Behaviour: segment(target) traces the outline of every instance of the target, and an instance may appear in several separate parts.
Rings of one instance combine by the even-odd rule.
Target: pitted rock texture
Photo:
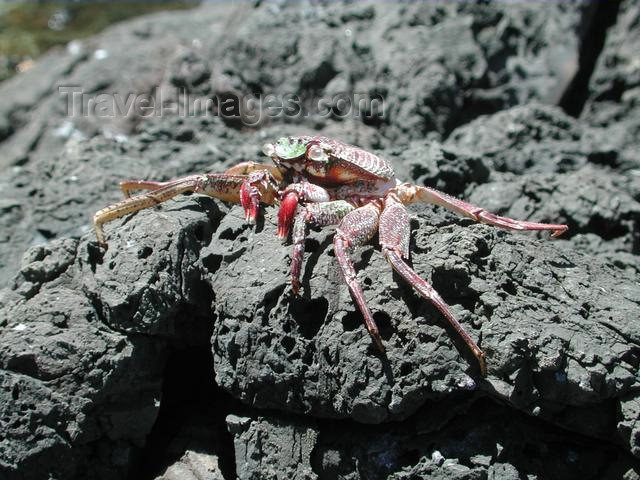
[[[0,405],[0,478],[35,480],[191,478],[503,478],[637,478],[640,473],[640,374],[639,201],[635,57],[638,22],[632,3],[451,3],[205,3],[199,10],[156,15],[124,23],[82,43],[82,49],[52,52],[29,71],[0,86],[0,284]],[[306,244],[301,297],[292,296],[288,282],[291,248],[275,238],[276,209],[265,208],[256,227],[245,224],[242,209],[194,194],[106,224],[108,251],[97,246],[89,224],[93,212],[121,198],[117,181],[141,178],[164,180],[198,172],[221,171],[243,160],[262,161],[261,144],[281,136],[316,132],[376,151],[392,162],[399,179],[444,190],[500,214],[533,221],[568,223],[570,231],[553,241],[543,234],[505,232],[457,218],[433,206],[412,206],[412,266],[435,286],[488,356],[489,375],[482,379],[473,357],[438,312],[390,270],[374,241],[352,256],[387,349],[386,356],[375,350],[341,276],[332,248],[332,228],[312,232]],[[94,93],[163,94],[169,108],[177,106],[179,89],[197,98],[299,93],[304,109],[320,98],[331,105],[331,113],[275,118],[221,115],[219,103],[210,116],[182,116],[168,108],[164,115],[66,116],[66,100],[56,87],[72,85]],[[609,30],[577,120],[558,109],[572,94],[594,13],[619,8],[618,20]],[[345,117],[336,100],[343,92],[384,96],[389,115],[365,118]]]
[[[318,434],[313,428],[284,421],[248,418],[231,415],[227,417],[227,426],[234,437],[235,452],[238,468],[236,477],[240,480],[249,480],[291,478],[311,480],[317,478],[311,466],[311,455],[316,443]]]
[[[51,348],[50,328],[61,329],[62,346],[80,356],[97,354],[112,367],[100,367],[99,374],[130,377],[129,362],[83,338],[96,335],[86,322],[133,346],[131,355],[148,366],[136,369],[145,377],[145,395],[135,394],[147,416],[127,406],[111,427],[97,426],[121,390],[107,385],[78,393],[79,400],[67,399],[64,389],[46,384],[62,400],[42,402],[39,408],[53,408],[60,429],[78,415],[74,402],[85,405],[74,435],[26,452],[13,446],[20,436],[20,404],[6,402],[8,467],[35,463],[69,478],[89,470],[99,478],[127,470],[158,412],[159,382],[168,344],[203,345],[211,334],[214,362],[211,374],[225,390],[252,407],[370,423],[404,419],[416,414],[425,402],[451,402],[458,398],[486,396],[554,424],[637,455],[638,319],[640,299],[631,264],[624,270],[574,249],[575,238],[551,240],[529,233],[513,234],[457,218],[436,207],[415,207],[411,250],[413,267],[435,286],[488,355],[489,377],[480,378],[474,359],[436,311],[396,277],[373,245],[358,249],[354,259],[387,348],[386,357],[375,350],[344,284],[332,252],[330,228],[309,235],[302,280],[303,296],[292,297],[288,283],[289,248],[275,237],[275,210],[269,207],[256,227],[245,224],[241,208],[193,195],[106,225],[110,248],[101,252],[90,235],[82,241],[64,240],[30,250],[12,287],[3,291],[3,366],[9,377],[8,396],[21,376],[37,385],[66,373],[67,366]],[[400,167],[428,183],[455,190],[462,177],[486,181],[502,173],[491,173],[480,157],[436,142],[414,142],[405,152],[389,151]],[[535,192],[527,217],[550,221],[545,209],[559,207],[557,199],[543,197],[548,185],[529,181],[526,187]],[[87,462],[99,444],[112,445],[119,453],[89,467]],[[447,157],[451,174],[439,179],[424,174]],[[93,362],[73,362],[74,379],[92,375]],[[440,461],[417,463],[412,468],[429,473]],[[23,346],[26,328],[35,330],[28,350]],[[37,409],[30,418],[39,425],[48,416]],[[516,467],[490,460],[491,471]],[[577,172],[587,172],[596,167],[587,163]],[[54,327],[35,328],[43,319]],[[426,158],[423,168],[416,167],[418,158]],[[566,173],[560,178],[575,179],[575,173]],[[65,330],[77,324],[78,334]]]
[[[465,225],[426,208],[420,211],[412,244],[413,267],[432,283],[488,355],[489,375],[485,381],[477,374],[474,359],[444,323],[438,312],[397,279],[374,246],[359,249],[354,258],[360,271],[359,277],[385,340],[386,355],[380,355],[372,344],[343,282],[330,246],[331,233],[326,230],[312,236],[303,277],[303,296],[294,298],[288,285],[288,249],[280,246],[267,216],[263,232],[254,233],[244,225],[238,208],[224,218],[210,245],[203,249],[205,264],[214,265],[210,282],[216,294],[216,321],[213,338],[217,382],[237,397],[255,406],[337,418],[350,417],[367,424],[408,417],[426,400],[435,400],[469,391],[483,391],[514,406],[595,436],[608,436],[615,428],[616,416],[612,406],[637,389],[639,291],[631,279],[621,277],[618,271],[589,257],[522,234],[503,233],[487,226]],[[588,422],[576,421],[592,409],[595,420]],[[636,442],[619,431],[622,443]]]
[[[180,459],[179,461],[167,468],[163,474],[157,477],[156,480],[222,480],[225,478],[219,468],[217,458],[213,455],[199,452],[187,451]]]
[[[198,238],[212,224],[205,210],[194,211],[187,208],[183,214],[164,221],[173,231],[160,236],[148,237],[148,228],[158,220],[150,217],[146,226],[136,222],[120,249],[107,251],[102,258],[96,244],[67,239],[56,240],[47,246],[34,247],[25,254],[22,267],[11,288],[3,290],[0,299],[0,375],[2,379],[0,466],[3,478],[117,478],[125,476],[156,419],[161,392],[163,367],[169,341],[189,344],[190,338],[207,336],[210,328],[206,320],[190,313],[193,309],[203,313],[210,308],[208,296],[202,294],[193,278],[193,261],[197,259]]]
[[[640,34],[637,28],[640,17],[640,13],[635,6],[623,1],[619,5],[619,11],[616,22],[608,31],[602,52],[599,56],[588,86],[589,93],[586,105],[580,117],[593,124],[603,127],[611,141],[617,146],[620,168],[626,170],[637,170],[639,166],[637,152],[639,147],[640,117],[638,98],[640,86],[640,68],[638,64],[636,47],[640,42]]]

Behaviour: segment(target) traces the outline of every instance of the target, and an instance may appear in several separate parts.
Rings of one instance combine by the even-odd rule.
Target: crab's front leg
[[[346,283],[352,295],[363,315],[367,329],[380,351],[384,353],[384,347],[376,324],[366,303],[362,289],[357,279],[353,263],[349,256],[357,246],[362,245],[371,239],[377,232],[381,207],[379,202],[374,201],[347,214],[343,219],[337,229],[334,239],[334,250]]]
[[[298,205],[293,223],[292,234],[293,250],[291,264],[291,282],[293,293],[297,295],[300,285],[300,276],[304,253],[305,242],[308,232],[309,225],[314,225],[320,227],[332,225],[337,225],[345,215],[354,210],[354,206],[343,200],[338,200],[322,203],[312,203],[305,205]]]
[[[380,218],[379,233],[380,243],[384,257],[399,274],[424,298],[429,301],[437,308],[465,342],[478,360],[482,376],[486,376],[486,369],[485,354],[457,320],[446,303],[432,286],[418,275],[403,259],[409,257],[410,225],[410,218],[407,210],[395,193],[389,193],[385,200],[385,205]]]
[[[522,221],[496,215],[480,207],[475,206],[447,194],[431,188],[407,184],[401,184],[394,189],[404,204],[419,202],[436,204],[454,212],[478,222],[509,230],[524,231],[530,230],[537,231],[544,230],[553,232],[551,236],[556,237],[567,231],[568,226],[563,224],[551,224]]]
[[[268,171],[275,182],[279,184],[282,180],[282,173],[275,165],[269,164],[260,164],[253,162],[241,162],[223,172],[224,175],[240,175],[247,176],[251,173],[258,171]],[[186,177],[175,180],[169,181],[133,180],[120,181],[119,185],[126,199],[131,197],[131,192],[137,190],[157,190],[172,184],[182,182],[189,177]]]
[[[134,212],[160,204],[182,193],[193,192],[205,194],[229,202],[241,203],[245,209],[247,218],[253,220],[257,213],[257,206],[260,201],[272,205],[275,201],[278,183],[268,170],[257,170],[245,175],[240,175],[224,173],[220,174],[214,174],[194,175],[167,182],[153,182],[149,181],[131,182],[123,182],[125,195],[132,189],[146,189],[151,191],[132,196],[128,196],[123,200],[98,211],[93,218],[94,229],[99,243],[105,246],[103,225],[108,222]]]

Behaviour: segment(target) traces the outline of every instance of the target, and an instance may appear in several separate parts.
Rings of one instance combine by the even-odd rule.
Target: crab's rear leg
[[[391,193],[386,197],[384,209],[380,217],[379,236],[383,255],[394,269],[398,273],[423,297],[436,307],[465,342],[478,360],[482,376],[486,376],[486,367],[485,356],[483,352],[454,316],[449,307],[435,289],[415,272],[403,259],[409,257],[410,221],[408,211],[395,194]]]
[[[292,233],[293,249],[291,264],[291,282],[293,293],[297,295],[300,285],[300,276],[304,253],[305,242],[308,232],[309,225],[314,225],[320,227],[332,225],[337,225],[345,215],[354,210],[354,207],[348,202],[341,200],[319,203],[311,203],[304,205],[298,205],[293,223]]]
[[[419,202],[436,204],[475,221],[505,229],[518,231],[535,230],[540,230],[553,231],[552,236],[556,237],[567,231],[568,226],[561,224],[548,224],[517,220],[496,215],[480,207],[475,206],[437,190],[426,187],[418,186],[407,184],[402,184],[394,189],[404,204]]]
[[[380,203],[372,202],[364,206],[353,210],[344,217],[337,229],[334,239],[334,250],[345,280],[352,295],[363,315],[367,329],[380,351],[384,353],[384,347],[376,324],[366,303],[362,289],[357,279],[354,266],[349,256],[356,247],[364,244],[374,236],[378,228],[380,212]]]

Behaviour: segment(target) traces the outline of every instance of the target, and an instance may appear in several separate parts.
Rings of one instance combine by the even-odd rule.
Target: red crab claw
[[[280,204],[280,208],[278,214],[278,225],[277,234],[279,238],[283,239],[287,237],[291,227],[299,199],[298,193],[294,191],[288,191],[285,195]]]
[[[248,177],[242,184],[240,188],[240,202],[245,212],[245,219],[250,223],[254,223],[258,214],[261,196],[261,192],[258,186],[262,186],[263,190],[268,188],[270,184],[265,172],[260,171],[251,173]]]
[[[288,185],[285,190],[279,192],[280,204],[280,208],[278,214],[278,236],[282,239],[287,238],[292,226],[296,213],[297,207],[300,202],[322,203],[329,202],[331,198],[328,191],[324,188],[306,181],[302,181]]]

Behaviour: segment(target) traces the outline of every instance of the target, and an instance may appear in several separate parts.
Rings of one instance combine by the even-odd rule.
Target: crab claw
[[[258,213],[260,198],[260,193],[257,187],[253,186],[247,179],[242,184],[240,190],[240,201],[245,213],[245,220],[251,223],[255,222]]]
[[[299,199],[298,193],[294,191],[288,191],[285,195],[280,204],[280,208],[278,214],[278,225],[277,234],[279,238],[283,239],[287,237],[291,227]]]

